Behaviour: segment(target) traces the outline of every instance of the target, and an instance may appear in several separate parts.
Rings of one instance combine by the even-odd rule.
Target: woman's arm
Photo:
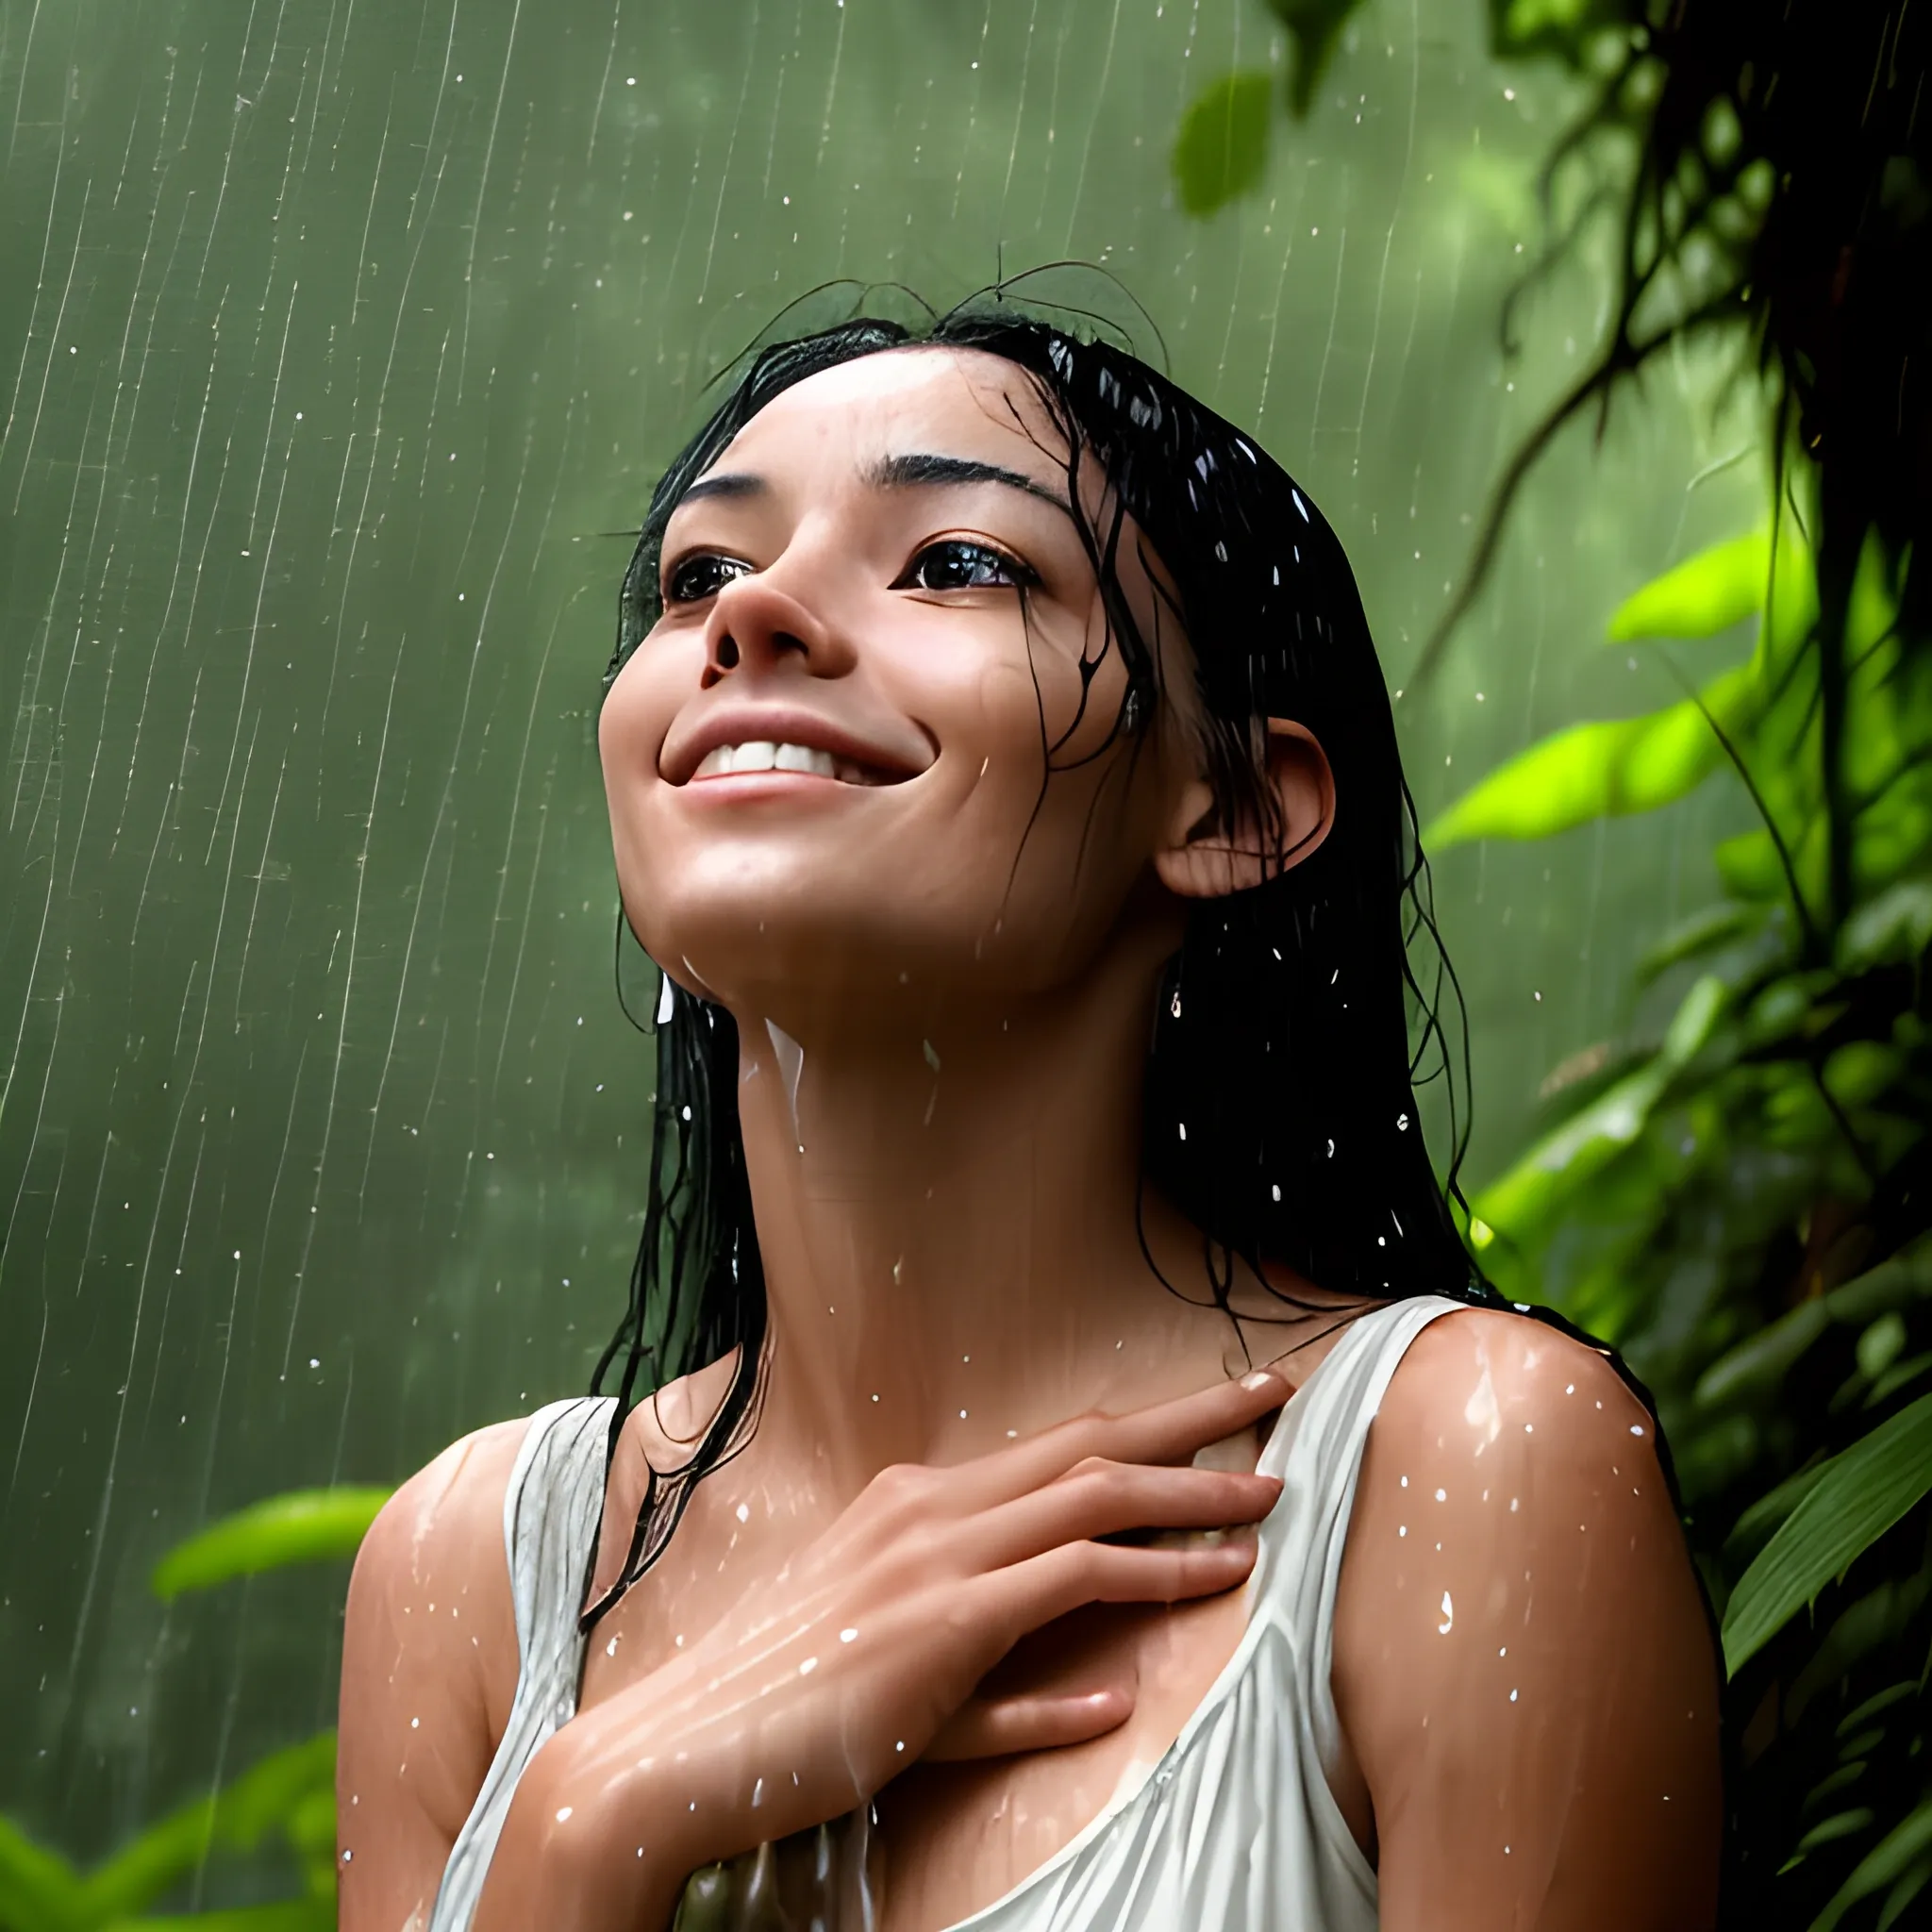
[[[502,1524],[505,1488],[527,1423],[520,1420],[483,1430],[456,1443],[401,1488],[381,1511],[358,1553],[349,1591],[341,1688],[338,1774],[340,1924],[345,1932],[419,1932],[427,1924],[447,1856],[479,1790],[505,1723],[517,1674],[517,1648]]]
[[[1339,1592],[1332,1678],[1339,1714],[1372,1799],[1379,1853],[1381,1924],[1391,1932],[1703,1932],[1714,1920],[1721,1812],[1717,1661],[1687,1551],[1659,1470],[1650,1418],[1594,1351],[1508,1314],[1471,1311],[1436,1322],[1412,1344],[1370,1434]]]

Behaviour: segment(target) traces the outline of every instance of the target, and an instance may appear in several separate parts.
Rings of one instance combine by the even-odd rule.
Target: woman
[[[652,1190],[614,1397],[563,1404],[460,1441],[401,1490],[365,1542],[349,1596],[340,1777],[344,1926],[664,1928],[699,1867],[726,1919],[772,1903],[906,1932],[1155,1928],[1699,1928],[1714,1917],[1720,1807],[1714,1655],[1645,1407],[1600,1352],[1495,1303],[1474,1278],[1420,1140],[1407,1043],[1405,924],[1420,872],[1386,693],[1341,546],[1292,481],[1247,440],[1131,357],[998,308],[953,315],[922,338],[866,322],[768,351],[659,486],[631,570],[599,733],[625,920],[663,972]]]

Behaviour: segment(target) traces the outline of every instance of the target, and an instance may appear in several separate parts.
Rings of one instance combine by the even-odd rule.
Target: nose
[[[833,632],[804,604],[761,572],[732,579],[717,595],[706,630],[706,661],[700,686],[708,691],[728,675],[758,677],[791,667],[811,676],[840,675],[848,655]]]

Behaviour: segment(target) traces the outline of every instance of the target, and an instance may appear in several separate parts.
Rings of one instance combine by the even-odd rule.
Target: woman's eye
[[[1023,563],[988,544],[963,540],[945,540],[928,545],[918,554],[893,589],[915,589],[932,591],[1029,586],[1039,581],[1037,575]]]
[[[729,582],[739,576],[750,574],[751,566],[740,560],[710,553],[703,553],[682,559],[665,576],[662,600],[668,605],[699,602],[715,595]]]

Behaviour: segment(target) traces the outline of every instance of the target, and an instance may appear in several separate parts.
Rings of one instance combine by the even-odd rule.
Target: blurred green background
[[[1573,720],[1648,711],[1682,696],[1668,653],[1603,643],[1610,613],[1648,578],[1765,516],[1768,423],[1730,348],[1673,349],[1607,417],[1566,428],[1515,511],[1492,576],[1422,693],[1405,681],[1457,583],[1500,461],[1593,350],[1613,293],[1609,241],[1587,238],[1499,324],[1505,299],[1544,241],[1535,174],[1584,86],[1560,61],[1493,60],[1481,0],[1378,0],[1346,14],[1303,119],[1283,115],[1248,192],[1199,215],[1182,207],[1170,155],[1190,102],[1231,70],[1287,71],[1286,8],[1211,0],[0,0],[0,672],[7,699],[0,904],[0,1813],[86,1867],[153,1820],[332,1722],[343,1571],[298,1567],[163,1603],[149,1579],[162,1554],[218,1517],[279,1490],[396,1481],[457,1433],[580,1388],[621,1306],[639,1210],[649,1055],[613,990],[614,898],[591,725],[627,542],[657,471],[702,414],[704,383],[786,304],[837,276],[906,283],[937,304],[1062,257],[1106,266],[1152,314],[1179,381],[1262,438],[1337,525],[1360,579],[1425,819],[1505,758]],[[1469,1178],[1499,1173],[1536,1128],[1553,1070],[1668,1019],[1690,969],[1632,992],[1642,953],[1716,891],[1712,846],[1754,823],[1740,787],[1709,786],[1650,819],[1599,819],[1541,844],[1472,841],[1441,856],[1436,904],[1471,1006],[1476,1113]],[[287,1892],[248,1829],[201,1818],[199,1844],[235,1843],[167,1895],[182,1908]],[[1698,679],[1750,654],[1743,621],[1697,649]]]

